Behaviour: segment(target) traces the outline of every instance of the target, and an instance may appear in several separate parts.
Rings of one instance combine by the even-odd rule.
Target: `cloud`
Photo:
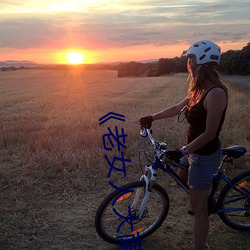
[[[53,20],[39,18],[41,19],[34,18],[32,17],[20,17],[15,19],[7,20],[0,21],[0,46],[14,48],[20,48],[18,49],[25,48],[38,47],[43,45],[47,41],[53,39],[57,36],[55,30],[51,28],[51,21]]]
[[[230,40],[228,41],[235,42],[244,39],[248,39],[249,37],[247,32],[240,32],[242,33],[236,32],[214,32],[202,33],[200,32],[196,33],[194,32],[191,34],[193,38],[203,40],[201,39],[205,39],[208,37],[212,40],[216,42],[222,42],[220,41]]]
[[[0,8],[3,9],[11,7],[11,6],[16,8],[22,6],[23,6],[23,0],[22,2],[18,0],[1,0],[0,4]]]
[[[88,5],[83,5],[83,1],[60,1],[66,5],[72,3],[72,9],[66,10],[58,8],[57,11],[45,13],[42,10],[39,14],[39,6],[44,10],[51,7],[56,1],[43,0],[43,5],[35,5],[38,3],[27,1],[9,1],[3,0],[0,4],[0,12],[4,13],[5,10],[12,11],[21,11],[14,14],[0,14],[0,47],[21,49],[46,47],[57,48],[59,44],[61,47],[76,46],[86,49],[126,47],[139,45],[154,44],[158,46],[169,44],[173,44],[207,38],[217,41],[236,41],[244,39],[250,40],[249,31],[250,20],[248,11],[250,7],[249,1],[186,1],[180,4],[176,4],[176,1],[166,1],[160,0],[152,1],[136,0],[132,1],[112,0],[102,1],[102,4],[94,5],[98,0],[87,1]],[[32,13],[21,13],[29,9],[29,2],[31,5],[30,10],[37,10]]]
[[[207,5],[203,6],[203,5],[196,6],[196,8],[194,8],[194,9],[189,12],[191,13],[197,13],[195,14],[204,13],[219,12],[223,12],[229,9],[230,9],[230,5],[228,4],[214,4],[212,5]]]

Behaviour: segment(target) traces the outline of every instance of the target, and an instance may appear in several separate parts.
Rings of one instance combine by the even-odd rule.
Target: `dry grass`
[[[126,157],[131,160],[131,164],[127,164],[127,178],[123,178],[121,174],[112,173],[111,180],[116,184],[138,179],[140,175],[137,157],[139,148],[143,147],[145,141],[138,136],[138,122],[139,118],[173,104],[185,97],[187,87],[184,83],[187,76],[180,74],[166,77],[150,78],[130,78],[118,79],[114,71],[47,71],[31,70],[33,71],[0,72],[0,201],[0,249],[118,249],[117,246],[106,244],[96,235],[94,227],[94,217],[97,206],[110,190],[107,176],[109,168],[104,158],[105,153],[102,142],[102,135],[107,133],[107,127],[122,126],[128,135]],[[187,197],[178,189],[169,188],[165,177],[161,176],[161,183],[168,188],[172,202],[172,209],[159,233],[143,241],[143,249],[151,249],[157,245],[157,249],[189,249],[192,241],[192,219],[185,213],[188,206]],[[223,147],[235,144],[243,144],[249,149],[249,133],[250,89],[246,85],[242,86],[230,83],[228,85],[230,93],[229,109],[222,134]],[[211,218],[212,222],[209,239],[211,249],[246,249],[249,244],[249,235],[231,230],[218,220],[218,216]],[[168,140],[169,148],[183,145],[186,123],[179,124],[175,118],[167,121],[160,121],[154,124],[155,137],[164,140]],[[99,118],[111,111],[125,115],[126,122],[111,121],[99,126]],[[248,167],[249,152],[240,163],[238,168],[231,167],[229,172],[235,173]]]

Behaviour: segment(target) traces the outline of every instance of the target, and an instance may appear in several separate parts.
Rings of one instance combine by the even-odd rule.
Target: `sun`
[[[66,55],[66,58],[68,62],[68,63],[73,64],[80,64],[84,63],[84,56],[81,52],[75,51],[70,51],[72,52],[68,52]]]

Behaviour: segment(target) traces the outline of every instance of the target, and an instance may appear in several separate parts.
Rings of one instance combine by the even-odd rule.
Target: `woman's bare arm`
[[[179,114],[182,108],[186,106],[188,104],[189,100],[190,99],[186,97],[185,99],[184,99],[179,103],[175,105],[165,109],[157,113],[151,115],[153,119],[153,120],[157,120],[167,118],[172,117]]]

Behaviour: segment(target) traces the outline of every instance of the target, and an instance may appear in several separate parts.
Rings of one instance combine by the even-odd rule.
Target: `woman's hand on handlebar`
[[[151,115],[149,116],[148,116],[140,118],[139,122],[141,127],[141,128],[145,128],[150,129],[152,125],[153,119]]]
[[[182,152],[178,149],[177,149],[173,151],[167,151],[166,156],[171,160],[175,161],[176,163],[180,163],[180,159],[184,156]]]

